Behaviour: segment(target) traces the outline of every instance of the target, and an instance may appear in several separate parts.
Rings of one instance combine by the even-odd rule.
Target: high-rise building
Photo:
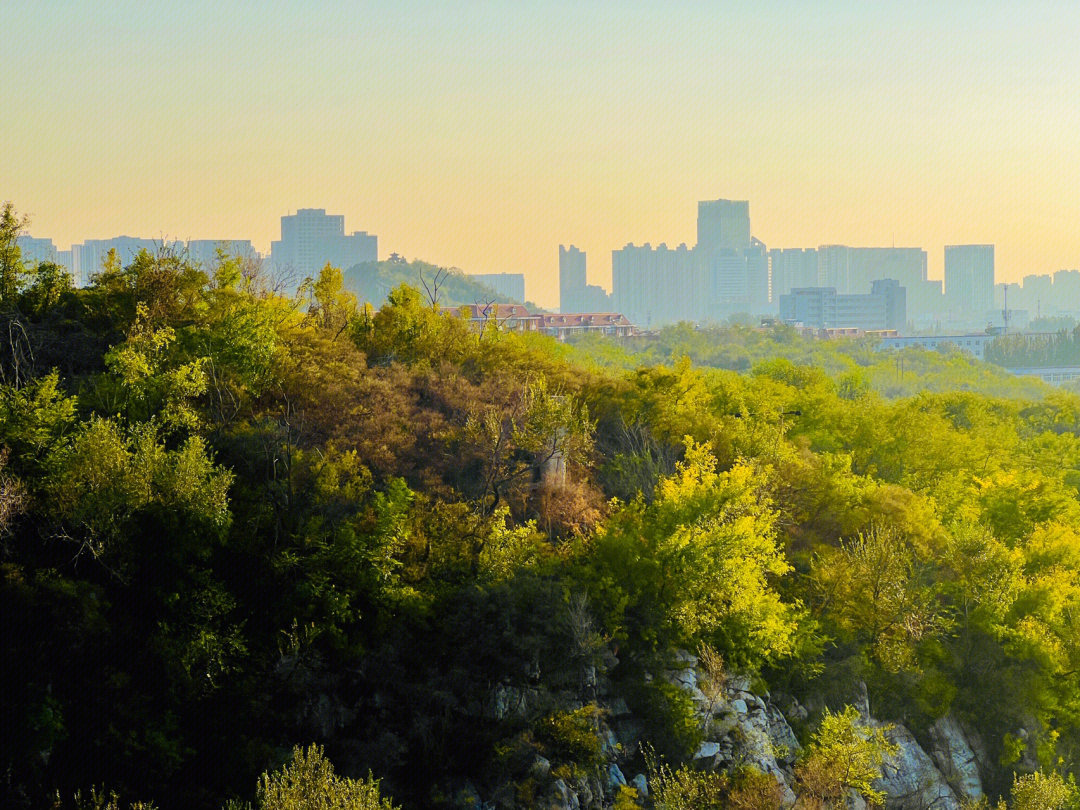
[[[612,299],[615,310],[627,315],[638,327],[647,329],[681,321],[702,322],[719,321],[735,313],[763,314],[771,311],[769,257],[765,243],[750,236],[749,205],[746,201],[715,200],[700,202],[698,208],[698,243],[692,250],[684,244],[673,249],[662,243],[659,247],[629,245],[612,253]],[[574,271],[574,265],[568,264],[567,273]]]
[[[560,245],[559,252],[560,284],[560,313],[598,313],[611,311],[613,300],[601,286],[587,284],[586,263],[586,254],[572,245],[568,247]]]
[[[870,294],[882,296],[885,302],[885,323],[884,328],[901,332],[905,330],[907,319],[906,290],[896,279],[880,279],[872,282]]]
[[[748,201],[721,200],[704,201],[698,202],[697,236],[697,250],[709,256],[721,251],[743,252],[750,247],[751,233]]]
[[[768,252],[771,283],[771,300],[774,304],[778,302],[780,296],[787,294],[794,288],[804,288],[816,286],[818,282],[818,254],[816,249],[791,248],[793,249],[773,249]]]
[[[655,255],[651,245],[637,246],[628,243],[623,249],[612,251],[612,295],[614,309],[623,314],[635,325],[643,329],[654,328],[662,324],[655,312],[658,302],[655,297],[656,275]]]
[[[893,278],[908,289],[926,280],[927,256],[922,248],[851,247],[843,245],[826,245],[818,248],[818,280],[821,285],[835,287],[839,294],[858,294],[867,289],[873,281],[886,278]]]
[[[102,270],[106,258],[110,250],[114,250],[120,263],[125,266],[131,263],[138,254],[144,250],[152,254],[177,247],[176,243],[167,243],[156,240],[125,236],[120,236],[109,239],[90,239],[78,244],[73,244],[71,248],[71,262],[70,269],[76,284],[82,286],[89,284],[94,276]]]
[[[704,274],[704,288],[698,290],[699,308],[703,308],[698,320],[717,320],[737,312],[763,313],[770,309],[769,263],[766,247],[760,240],[752,238],[749,213],[749,201],[719,200],[699,201],[697,225],[698,239],[695,251]]]
[[[968,318],[983,319],[994,307],[994,245],[951,245],[944,248],[944,292],[951,316],[960,319]]]
[[[1059,312],[1075,312],[1080,311],[1080,270],[1056,270],[1053,275],[1053,291]]]
[[[945,310],[942,279],[927,279],[906,286],[908,318],[920,328],[932,325]]]
[[[673,249],[664,244],[654,248],[649,244],[637,246],[631,244],[612,252],[612,306],[616,311],[626,315],[637,327],[644,329],[656,328],[668,323],[702,320],[709,316],[709,305],[716,295],[713,286],[705,280],[700,256],[684,244]]]
[[[347,236],[344,231],[344,217],[340,215],[327,215],[325,209],[299,209],[296,214],[281,217],[281,239],[271,243],[271,261],[277,268],[287,268],[308,276],[315,276],[327,262],[346,270],[358,264],[377,261],[377,237],[364,232],[355,232]]]
[[[500,302],[513,303],[525,303],[525,284],[524,275],[520,273],[490,273],[488,274],[469,274],[471,279],[492,289],[498,296]]]
[[[752,237],[748,249],[744,251],[747,279],[747,312],[762,313],[770,310],[770,282],[768,252],[764,243],[757,239]]]
[[[580,299],[587,285],[586,254],[574,245],[567,246],[559,245],[559,254],[560,312],[565,313],[579,311]]]
[[[1048,274],[1036,275],[1032,274],[1024,277],[1022,285],[1018,290],[1014,289],[1009,297],[1010,306],[1024,307],[1030,311],[1035,318],[1045,315],[1055,313],[1059,310],[1058,303],[1054,294],[1052,277]]]
[[[189,240],[186,244],[186,250],[188,259],[201,265],[205,269],[214,267],[217,263],[219,250],[224,251],[227,255],[248,258],[257,258],[257,253],[249,240],[221,240],[201,239],[199,240]]]
[[[16,243],[20,249],[21,259],[26,264],[35,264],[41,262],[57,262],[57,250],[51,238],[35,238],[27,235],[17,236]]]

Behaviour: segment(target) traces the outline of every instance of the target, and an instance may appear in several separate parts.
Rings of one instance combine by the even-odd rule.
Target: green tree
[[[863,724],[856,709],[848,705],[842,712],[835,714],[827,710],[804,755],[795,769],[797,800],[796,807],[811,810],[846,807],[849,790],[854,790],[872,805],[881,805],[885,795],[873,787],[873,782],[881,777],[881,767],[886,757],[895,755],[899,749],[886,738],[886,729]]]
[[[4,203],[0,213],[0,306],[9,309],[15,307],[20,289],[24,270],[20,249],[17,240],[29,223],[27,216],[18,217],[12,202],[8,201]]]
[[[620,508],[591,542],[591,572],[594,602],[609,631],[627,640],[642,652],[680,644],[694,646],[698,640],[710,641],[733,666],[758,665],[792,653],[799,608],[783,602],[770,582],[791,570],[775,543],[774,514],[754,466],[743,463],[724,473],[717,472],[715,460],[705,447],[688,439],[685,458],[673,476],[661,479],[654,502],[647,505],[640,498]]]
[[[345,289],[342,270],[327,263],[320,272],[317,278],[307,278],[300,289],[301,296],[307,299],[308,314],[320,328],[331,331],[337,336],[348,328],[357,314],[357,298]]]
[[[946,627],[945,617],[941,613],[932,583],[932,573],[901,533],[889,526],[873,526],[870,530],[842,544],[840,549],[825,549],[814,559],[812,578],[820,612],[845,636],[865,643],[882,667],[892,672],[915,667],[915,645],[938,634]]]
[[[385,365],[395,361],[411,365],[423,361],[431,365],[438,365],[442,361],[460,362],[471,345],[475,344],[475,338],[469,334],[467,323],[461,318],[448,317],[437,305],[426,305],[415,288],[402,284],[390,293],[386,304],[375,312],[367,305],[356,319],[352,332],[355,343],[365,353],[371,365]]]
[[[140,302],[136,308],[136,317],[125,341],[109,350],[104,359],[113,378],[102,381],[96,393],[99,403],[109,415],[122,415],[131,422],[155,419],[168,431],[194,431],[199,425],[198,416],[190,402],[206,391],[207,382],[201,358],[181,363],[169,353],[176,333],[169,325],[155,328],[150,321],[148,308]]]

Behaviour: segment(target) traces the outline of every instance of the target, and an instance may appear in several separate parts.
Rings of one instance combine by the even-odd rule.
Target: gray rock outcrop
[[[891,810],[925,810],[930,807],[939,810],[959,810],[960,803],[949,785],[930,757],[907,728],[902,725],[894,725],[885,732],[888,740],[898,747],[897,753],[885,759],[882,769],[882,777],[874,786],[886,794],[886,809]]]
[[[948,715],[937,720],[929,730],[931,744],[929,752],[939,771],[959,799],[970,801],[978,801],[984,794],[978,766],[979,758],[971,741],[962,726],[954,717]]]

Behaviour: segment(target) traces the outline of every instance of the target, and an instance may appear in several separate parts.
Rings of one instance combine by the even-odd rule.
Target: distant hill
[[[438,303],[447,306],[495,301],[503,303],[529,303],[517,301],[507,301],[491,288],[474,280],[458,268],[442,268],[419,260],[407,261],[393,258],[377,262],[361,263],[344,271],[345,287],[363,302],[370,302],[377,308],[385,302],[390,291],[401,284],[406,283],[418,289],[426,296],[425,284],[429,290],[438,279]],[[530,308],[536,311],[542,311],[530,303]]]

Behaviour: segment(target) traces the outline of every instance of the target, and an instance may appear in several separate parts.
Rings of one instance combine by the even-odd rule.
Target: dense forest
[[[880,786],[901,725],[922,741],[948,717],[978,741],[982,804],[1022,810],[1076,808],[1080,726],[1080,399],[954,354],[914,351],[888,356],[865,343],[806,340],[787,330],[673,328],[623,344],[592,339],[570,345],[489,326],[477,333],[411,286],[398,286],[378,310],[354,297],[332,266],[289,292],[257,264],[226,255],[207,268],[166,252],[121,263],[114,254],[82,290],[55,264],[23,264],[14,238],[23,224],[7,204],[0,232],[0,601],[6,630],[0,637],[0,805],[13,808],[600,807],[843,807],[894,801]],[[788,793],[745,757],[706,767],[703,741],[723,740],[715,705],[746,707],[788,705],[791,745],[768,756],[786,762]],[[665,673],[689,670],[696,701]]]

